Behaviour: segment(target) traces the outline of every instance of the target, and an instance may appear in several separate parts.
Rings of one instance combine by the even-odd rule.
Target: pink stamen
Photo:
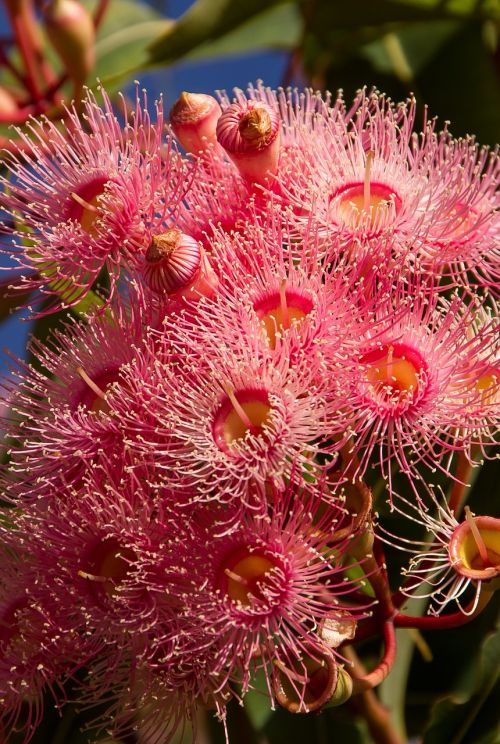
[[[282,316],[282,325],[284,329],[288,329],[290,326],[290,320],[286,296],[286,279],[283,279],[280,285],[280,301]]]
[[[364,189],[364,200],[363,209],[366,213],[370,211],[371,201],[371,190],[370,179],[372,162],[374,157],[374,153],[370,149],[366,156],[365,170]]]
[[[225,568],[224,571],[225,575],[226,575],[231,579],[244,586],[248,586],[249,583],[248,580],[238,574],[234,573],[234,572],[227,568]]]
[[[282,662],[278,660],[274,660],[273,662],[276,667],[285,675],[289,678],[302,684],[306,684],[309,682],[309,678],[299,674],[291,670],[287,667]]]
[[[473,517],[469,506],[467,504],[464,509],[466,517],[466,520],[470,528],[472,535],[477,547],[485,568],[491,567],[493,565],[489,557],[486,545],[476,524]]]
[[[75,201],[83,208],[94,213],[98,211],[96,207],[85,200],[75,192],[71,192],[70,196]]]
[[[106,396],[104,391],[91,379],[82,367],[77,367],[76,371],[80,376],[97,396],[104,400]]]
[[[224,389],[236,413],[246,428],[250,430],[252,434],[257,435],[260,433],[260,428],[254,424],[252,422],[241,405],[238,401],[232,388],[228,387]]]

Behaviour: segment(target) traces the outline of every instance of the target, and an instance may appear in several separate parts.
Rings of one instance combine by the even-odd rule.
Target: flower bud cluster
[[[241,700],[261,676],[270,702],[298,715],[337,705],[382,680],[393,660],[396,610],[385,570],[382,540],[413,553],[401,594],[408,595],[424,582],[439,614],[451,601],[473,614],[499,581],[499,519],[466,511],[465,520],[427,485],[436,471],[456,490],[463,482],[456,461],[473,466],[495,455],[500,409],[498,196],[498,157],[429,124],[418,139],[413,134],[415,101],[396,106],[377,93],[361,91],[352,106],[308,91],[273,92],[260,84],[230,98],[183,93],[171,112],[171,131],[164,126],[161,101],[150,115],[145,94],[120,123],[105,92],[102,104],[89,92],[83,103],[85,122],[69,109],[70,128],[63,132],[40,120],[24,138],[36,159],[7,158],[0,205],[13,219],[3,228],[6,251],[14,253],[25,274],[19,289],[32,291],[35,315],[71,307],[75,313],[47,341],[31,341],[32,366],[21,362],[2,386],[8,407],[0,535],[5,566],[0,583],[0,721],[6,732],[24,727],[27,742],[38,725],[44,694],[65,702],[64,680],[78,676],[76,695],[82,704],[99,706],[102,727],[119,739],[146,730],[149,741],[164,744],[189,724],[196,739],[197,710],[210,707],[222,721],[231,698]],[[360,680],[351,648],[373,628],[384,633],[384,657],[377,668]],[[428,533],[418,545],[390,532],[376,514],[385,501]],[[400,496],[392,482],[397,477],[411,495]],[[370,489],[373,473],[386,488]],[[22,722],[26,700],[32,715]]]

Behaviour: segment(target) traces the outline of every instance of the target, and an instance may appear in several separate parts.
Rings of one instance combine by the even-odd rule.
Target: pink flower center
[[[398,194],[388,185],[381,183],[370,183],[368,191],[365,181],[342,186],[334,195],[330,205],[331,216],[335,222],[353,231],[361,229],[376,234],[393,223],[401,208],[402,201]]]
[[[478,396],[481,403],[487,405],[495,402],[499,395],[500,391],[500,371],[493,367],[492,369],[483,375],[482,375],[475,381],[474,388]]]
[[[418,352],[405,344],[396,343],[385,345],[368,352],[360,360],[365,369],[366,380],[370,398],[377,405],[398,413],[410,407],[415,401],[422,385],[422,373],[425,369],[424,361]]]
[[[100,197],[105,193],[105,189],[108,179],[102,175],[94,179],[77,190],[71,193],[67,218],[78,222],[84,230],[92,237],[96,235],[96,230],[95,223],[99,216]]]
[[[269,414],[271,410],[267,392],[263,390],[251,389],[245,389],[235,392],[229,389],[227,397],[222,403],[215,416],[213,428],[214,439],[220,448],[230,454],[232,453],[232,447],[235,443],[244,439],[249,432],[255,436],[261,436],[264,425],[268,422]]]
[[[104,592],[107,596],[112,597],[116,594],[118,587],[127,576],[130,570],[130,564],[136,561],[137,557],[132,550],[124,546],[115,538],[107,538],[97,544],[92,552],[87,563],[87,570],[78,571],[80,576],[90,581],[93,591],[97,593]]]
[[[271,348],[275,350],[277,333],[281,333],[292,326],[299,327],[302,321],[314,308],[311,299],[293,290],[287,290],[283,288],[280,292],[275,292],[254,303],[254,309],[261,320]]]
[[[98,375],[91,377],[80,367],[76,370],[86,384],[80,397],[77,402],[77,405],[82,405],[87,409],[93,412],[106,414],[110,410],[108,402],[106,398],[106,392],[109,387],[119,379],[119,368],[104,371]]]
[[[275,556],[258,549],[254,550],[245,546],[234,551],[225,558],[218,571],[218,587],[223,594],[233,601],[247,607],[254,605],[255,603],[264,604],[267,611],[280,601],[282,594],[282,589],[276,587],[276,571],[284,568]]]

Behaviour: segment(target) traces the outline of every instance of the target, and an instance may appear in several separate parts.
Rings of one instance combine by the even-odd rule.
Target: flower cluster
[[[41,720],[44,699],[62,706],[70,684],[84,706],[99,706],[99,724],[118,736],[138,730],[147,742],[164,742],[189,723],[196,737],[197,709],[209,705],[223,722],[230,699],[241,701],[261,677],[270,702],[302,714],[338,703],[382,680],[394,659],[394,625],[408,623],[387,583],[382,542],[413,553],[400,594],[405,597],[425,582],[437,604],[437,623],[446,604],[470,596],[463,613],[476,614],[500,574],[500,519],[459,515],[465,470],[494,455],[499,428],[500,380],[498,297],[500,278],[497,206],[498,156],[425,121],[421,135],[414,134],[415,101],[395,105],[376,92],[361,91],[352,105],[308,91],[273,91],[260,84],[232,97],[182,93],[164,126],[161,100],[149,114],[145,95],[118,117],[104,91],[102,105],[90,92],[83,103],[83,119],[70,109],[64,131],[47,121],[33,122],[24,137],[35,159],[8,156],[0,204],[7,215],[5,247],[24,269],[18,289],[32,291],[37,316],[67,308],[69,318],[45,341],[31,340],[32,365],[19,362],[2,385],[8,407],[0,532],[5,565],[0,585],[0,731],[23,731],[28,742]],[[413,543],[377,524],[370,486],[379,478],[391,507],[420,525],[423,541]],[[371,632],[384,637],[384,656],[375,671],[362,676],[345,648]],[[452,500],[436,497],[428,482],[434,472],[451,486]],[[393,480],[405,480],[411,497],[399,496]]]

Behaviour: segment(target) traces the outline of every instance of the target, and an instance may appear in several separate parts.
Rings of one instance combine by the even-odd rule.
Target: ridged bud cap
[[[229,154],[252,152],[265,149],[271,145],[279,134],[280,119],[278,113],[265,103],[256,101],[247,101],[246,104],[235,103],[226,108],[219,119],[216,131],[218,141]]]
[[[280,120],[278,112],[263,102],[250,100],[243,103],[235,103],[227,107],[218,120],[216,133],[218,142],[234,161],[243,177],[253,182],[261,183],[265,181],[267,175],[276,173],[278,164],[280,140]]]
[[[82,84],[87,78],[94,66],[95,56],[95,31],[92,18],[87,9],[77,0],[52,0],[45,9],[44,18],[44,23],[47,35],[52,45],[59,56],[69,76],[78,84]]]
[[[195,239],[175,228],[172,228],[161,234],[154,236],[146,253],[143,272],[145,281],[149,288],[153,291],[160,294],[165,293],[170,294],[187,287],[193,283],[200,269],[201,261],[201,247]]]
[[[170,123],[175,134],[186,151],[192,154],[200,154],[217,143],[216,132],[217,122],[222,112],[219,104],[211,95],[183,92],[172,107],[170,113]]]

